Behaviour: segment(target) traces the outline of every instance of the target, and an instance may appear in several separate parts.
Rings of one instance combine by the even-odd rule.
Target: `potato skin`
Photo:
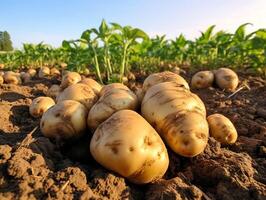
[[[28,69],[27,73],[31,75],[31,77],[34,77],[36,74],[37,73],[35,69]]]
[[[219,68],[218,70],[214,71],[215,79],[216,84],[222,89],[224,89],[230,91],[235,91],[236,87],[237,88],[239,80],[237,75],[233,70],[226,68]]]
[[[58,140],[65,139],[78,138],[83,135],[86,128],[86,119],[88,112],[85,106],[80,103],[76,101],[71,100],[67,100],[58,103],[53,106],[44,113],[41,119],[40,128],[41,126],[41,131],[45,137],[54,138]]]
[[[46,67],[41,67],[39,70],[38,74],[39,78],[43,78],[50,75],[50,68]]]
[[[152,125],[171,148],[172,150],[180,155],[187,157],[192,157],[198,155],[204,150],[207,144],[209,132],[208,128],[208,124],[206,120],[206,110],[204,105],[198,96],[192,93],[187,89],[179,87],[179,84],[172,82],[164,82],[153,86],[147,91],[142,102],[141,109],[142,116]]]
[[[56,98],[62,91],[59,85],[54,84],[47,90],[46,95],[54,99],[56,99]]]
[[[100,91],[101,91],[102,87],[99,83],[94,80],[90,78],[86,78],[82,80],[78,83],[82,83],[87,85],[91,87],[95,93],[95,94],[99,95]]]
[[[64,89],[71,85],[78,83],[80,80],[81,82],[81,77],[79,73],[75,72],[67,72],[64,76],[63,74],[62,80],[60,86],[63,90]]]
[[[169,160],[167,150],[163,142],[158,134],[146,120],[136,112],[129,110],[121,110],[112,115],[111,117],[100,125],[95,132],[91,140],[90,147],[90,151],[95,160],[106,168],[115,172],[125,177],[130,181],[137,184],[143,184],[151,182],[162,177],[168,168]]]
[[[54,105],[55,105],[55,103],[53,99],[49,97],[38,97],[34,99],[31,104],[29,108],[29,111],[31,115],[32,116],[36,118],[41,117],[48,109]]]
[[[185,79],[179,75],[169,71],[164,71],[166,72],[155,73],[148,76],[145,80],[143,84],[143,88],[142,88],[144,93],[151,87],[159,83],[166,82],[174,82],[180,85],[180,87],[183,87],[189,90],[189,86]]]
[[[57,68],[53,67],[52,69],[51,67],[50,74],[53,76],[60,76],[61,74],[59,70]]]
[[[15,84],[17,85],[22,83],[20,76],[20,75],[21,74],[10,71],[7,71],[7,73],[6,71],[4,75],[3,79],[4,77],[4,82],[8,84]]]
[[[199,89],[203,88],[207,88],[211,86],[212,86],[214,80],[214,76],[213,72],[209,71],[202,71],[198,72],[194,75],[193,76],[191,82],[191,87],[194,88]]]
[[[4,80],[2,76],[0,74],[0,84],[3,84],[4,82]]]
[[[26,83],[30,81],[31,79],[31,75],[29,73],[21,72],[20,74],[21,80],[22,78],[23,83]]]
[[[210,130],[210,135],[223,144],[232,144],[236,142],[238,135],[236,130],[233,124],[228,118],[223,115],[219,114],[213,114],[207,117],[207,118]]]
[[[95,104],[98,99],[98,97],[91,88],[90,86],[80,83],[75,84],[71,85],[58,95],[56,101],[59,102],[66,100],[74,100],[79,102],[86,106],[86,107],[89,111],[94,104]]]
[[[125,109],[136,110],[138,106],[138,101],[137,97],[130,89],[123,85],[118,83],[114,83],[116,84],[111,84],[107,86],[104,86],[100,94],[101,95],[99,99],[89,112],[88,118],[87,121],[88,127],[89,127],[93,130],[97,128],[99,124],[108,119],[111,115],[117,111]]]

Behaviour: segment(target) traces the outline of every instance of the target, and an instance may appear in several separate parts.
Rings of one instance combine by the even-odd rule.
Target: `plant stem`
[[[96,72],[97,76],[101,84],[103,84],[103,81],[102,80],[100,71],[99,66],[97,55],[95,48],[92,46],[92,48],[94,53],[94,57]]]

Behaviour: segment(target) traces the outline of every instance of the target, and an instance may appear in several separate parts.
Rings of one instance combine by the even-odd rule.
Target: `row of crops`
[[[1,66],[12,70],[18,68],[37,68],[43,66],[56,66],[60,67],[61,63],[66,63],[69,70],[82,72],[88,69],[96,74],[100,82],[107,82],[116,78],[121,80],[124,75],[130,71],[139,72],[149,72],[160,71],[177,67],[208,68],[230,67],[236,69],[247,69],[265,74],[266,58],[266,29],[259,29],[251,33],[247,33],[245,29],[252,24],[246,23],[238,27],[234,33],[230,33],[223,31],[214,32],[215,26],[211,26],[197,38],[193,40],[186,39],[182,33],[174,39],[168,39],[164,36],[158,36],[151,38],[141,29],[128,26],[122,26],[116,23],[107,24],[103,19],[98,29],[94,28],[84,31],[79,39],[68,41],[63,41],[61,48],[54,48],[49,45],[42,43],[36,44],[23,44],[23,49],[10,52],[0,52],[0,62]]]

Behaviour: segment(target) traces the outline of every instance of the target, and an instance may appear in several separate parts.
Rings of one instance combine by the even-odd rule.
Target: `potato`
[[[232,144],[236,142],[238,135],[236,130],[232,122],[226,117],[220,114],[213,114],[207,117],[207,118],[209,125],[210,131],[210,135],[223,144]]]
[[[75,72],[67,72],[64,76],[63,74],[62,81],[60,86],[63,90],[64,89],[71,85],[78,83],[80,80],[81,82],[81,77],[79,73]]]
[[[136,96],[130,89],[125,86],[124,85],[115,83],[116,84],[111,84],[103,87],[99,101],[93,106],[89,112],[88,118],[87,121],[89,127],[93,130],[97,128],[99,124],[106,120],[107,119],[115,112],[119,110],[128,109],[134,110],[137,109],[138,103],[137,97]]]
[[[4,69],[5,65],[2,63],[0,63],[0,69]]]
[[[3,79],[4,77],[4,82],[8,84],[21,84],[22,80],[21,82],[20,74],[18,73],[13,72],[11,71],[7,71],[7,73],[6,71],[4,75]]]
[[[21,80],[22,78],[23,83],[26,83],[30,81],[31,79],[31,75],[29,73],[21,72],[20,74]]]
[[[5,73],[4,71],[0,71],[0,76],[2,76],[3,77]]]
[[[43,78],[49,76],[50,74],[50,68],[46,67],[41,67],[39,70],[38,74],[39,78]]]
[[[239,80],[237,75],[233,70],[226,68],[221,68],[219,69],[214,71],[215,81],[218,86],[222,89],[224,89],[230,91],[235,91],[236,87],[237,88]]]
[[[45,112],[51,107],[54,105],[55,105],[55,103],[53,99],[49,97],[38,97],[34,99],[31,104],[29,108],[29,111],[31,115],[32,116],[36,118],[41,117],[43,114]]]
[[[133,74],[135,73],[129,72],[128,71],[127,77],[129,81],[135,81],[136,79],[135,75]]]
[[[174,152],[175,152],[182,156],[189,157],[195,156],[203,152],[207,144],[209,131],[208,128],[208,124],[206,120],[206,110],[204,105],[198,96],[183,88],[178,83],[172,82],[164,82],[153,86],[147,91],[142,102],[141,109],[142,116],[153,126]]]
[[[192,78],[191,83],[191,87],[194,88],[199,89],[203,88],[207,88],[211,86],[212,86],[212,84],[214,80],[214,74],[210,71],[199,71],[201,72],[197,72]]]
[[[119,89],[123,90],[130,91],[128,87],[123,84],[119,83],[114,83],[106,85],[101,89],[101,90],[99,94],[99,96],[103,96],[103,94],[114,89]]]
[[[60,63],[60,67],[63,69],[65,69],[67,67],[67,63]]]
[[[52,69],[51,67],[50,74],[53,76],[60,76],[61,74],[59,70],[57,68],[53,67]]]
[[[86,118],[88,113],[86,107],[80,103],[76,101],[71,100],[67,100],[58,103],[46,111],[43,115],[41,119],[40,128],[41,126],[41,131],[45,137],[58,139],[56,140],[65,139],[78,138],[82,136],[86,129]]]
[[[82,80],[78,83],[82,83],[87,85],[91,87],[95,93],[95,94],[99,95],[100,91],[101,91],[102,87],[99,83],[94,80],[90,78],[86,78]]]
[[[46,95],[54,99],[56,99],[56,98],[60,93],[62,91],[59,85],[53,84],[55,85],[53,85],[47,90]]]
[[[68,87],[62,92],[57,96],[57,102],[60,102],[66,100],[74,100],[79,102],[83,104],[89,111],[94,104],[95,104],[98,99],[98,97],[91,88],[90,86],[81,83],[77,83]]]
[[[180,87],[183,87],[189,90],[189,86],[185,79],[178,75],[172,72],[166,71],[165,72],[155,73],[148,76],[145,80],[143,84],[143,88],[144,94],[150,87],[159,83],[166,82],[174,82],[180,85]]]
[[[0,85],[4,83],[4,79],[0,74]]]
[[[169,160],[167,150],[163,142],[158,134],[146,120],[136,112],[129,110],[121,110],[112,115],[109,119],[104,122],[98,127],[93,136],[90,143],[90,152],[96,161],[106,168],[115,172],[125,177],[130,181],[134,183],[143,184],[151,182],[162,177],[168,168]]]
[[[28,69],[27,73],[31,75],[31,77],[34,77],[36,74],[37,73],[35,69],[29,68],[31,69]]]

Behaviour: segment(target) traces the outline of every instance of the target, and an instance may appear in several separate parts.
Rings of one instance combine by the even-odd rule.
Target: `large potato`
[[[80,103],[76,101],[71,100],[67,100],[58,103],[49,109],[43,114],[40,125],[43,135],[50,138],[54,138],[58,140],[63,139],[77,138],[84,134],[84,132],[86,129],[86,118],[88,113],[86,107]]]
[[[88,110],[90,110],[93,105],[95,104],[98,99],[98,97],[91,88],[90,86],[81,83],[77,83],[77,84],[72,85],[67,88],[57,96],[57,102],[60,102],[66,100],[73,100],[78,101],[84,105],[85,105]]]
[[[206,110],[204,105],[198,96],[192,93],[188,90],[179,86],[179,84],[172,82],[165,82],[153,86],[147,91],[142,102],[141,109],[142,116],[152,125],[153,125],[158,132],[170,147],[175,152],[183,156],[190,157],[196,156],[204,150],[207,144],[208,138],[208,124],[206,120]]]
[[[87,85],[91,87],[95,93],[95,94],[99,95],[100,91],[101,91],[102,87],[99,83],[94,80],[90,78],[86,78],[82,80],[78,83],[82,83]]]
[[[34,99],[31,104],[29,108],[29,111],[31,115],[32,116],[36,118],[41,117],[43,114],[45,112],[51,107],[54,105],[55,105],[55,103],[53,99],[49,97],[38,97]]]
[[[102,89],[100,98],[97,103],[93,106],[89,112],[88,118],[87,122],[89,127],[92,129],[96,129],[98,125],[107,119],[115,112],[119,110],[127,109],[134,110],[136,109],[138,105],[138,101],[136,96],[130,89],[123,85],[119,86],[119,84],[111,84],[107,86],[106,86]]]
[[[207,118],[209,125],[210,131],[210,135],[223,144],[232,144],[236,142],[238,135],[236,130],[232,122],[226,117],[220,114],[214,114],[207,117]]]
[[[43,78],[49,76],[50,74],[50,68],[46,67],[41,67],[39,70],[38,74],[39,78]]]
[[[201,72],[197,72],[192,78],[191,83],[191,87],[194,88],[198,89],[203,88],[207,88],[211,86],[212,86],[214,78],[214,74],[210,71],[199,71]]]
[[[79,73],[75,72],[68,72],[64,75],[63,75],[60,87],[63,89],[64,89],[71,85],[78,83],[80,80],[81,82],[81,77]]]
[[[20,74],[18,73],[13,72],[11,71],[7,71],[7,73],[6,71],[4,75],[3,79],[4,77],[4,82],[8,84],[21,84],[22,80],[21,82]]]
[[[143,92],[145,93],[148,89],[154,85],[155,85],[159,83],[166,82],[174,82],[178,84],[179,84],[180,87],[183,87],[189,90],[189,86],[185,79],[179,75],[172,72],[166,71],[165,72],[155,73],[148,76],[145,80],[143,84]]]
[[[169,164],[169,160],[167,150],[161,138],[146,120],[137,113],[129,110],[123,110],[117,112],[99,126],[92,137],[90,145],[90,151],[95,160],[106,168],[115,172],[125,177],[133,183],[142,184],[148,183],[160,178],[163,176],[167,169]]]
[[[239,80],[237,75],[233,70],[226,68],[221,68],[215,71],[214,70],[215,80],[216,84],[222,89],[228,90],[229,91],[233,91],[237,88]]]

